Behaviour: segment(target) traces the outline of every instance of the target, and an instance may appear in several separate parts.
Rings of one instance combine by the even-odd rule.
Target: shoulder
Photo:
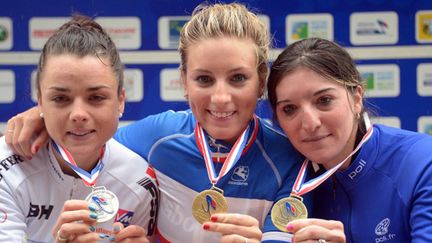
[[[45,170],[44,169],[45,165],[44,160],[44,154],[43,149],[35,156],[30,160],[25,160],[21,157],[13,153],[13,152],[7,145],[3,136],[0,139],[0,182],[5,181],[10,184],[17,186],[23,181],[31,176]]]

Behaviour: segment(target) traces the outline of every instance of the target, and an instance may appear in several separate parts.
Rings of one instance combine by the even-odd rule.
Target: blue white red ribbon
[[[306,182],[305,181],[307,169],[309,161],[308,158],[304,160],[301,168],[295,182],[293,186],[292,193],[296,195],[300,196],[309,192],[314,189],[326,180],[332,175],[353,155],[360,149],[365,142],[369,140],[373,132],[373,128],[368,117],[365,112],[364,117],[365,124],[367,131],[365,135],[364,135],[362,139],[357,146],[345,159],[338,163],[338,164],[321,175]]]
[[[70,153],[67,149],[60,145],[56,143],[52,140],[52,143],[54,148],[63,159],[70,167],[70,168],[76,172],[78,176],[80,176],[85,184],[86,185],[91,187],[94,186],[101,170],[102,170],[104,165],[102,159],[105,150],[105,146],[102,147],[100,155],[100,158],[97,164],[92,170],[90,173],[82,169],[78,166]]]
[[[205,132],[202,128],[197,122],[195,130],[197,145],[199,150],[204,157],[204,161],[206,166],[209,179],[213,185],[217,183],[219,179],[223,177],[226,173],[232,169],[242,155],[244,150],[246,152],[253,142],[257,135],[258,129],[258,120],[254,114],[253,119],[254,126],[253,127],[253,132],[251,136],[252,140],[247,141],[247,136],[251,127],[250,123],[241,135],[236,141],[231,150],[226,158],[222,167],[218,175],[215,170],[209,145],[207,141],[207,136]]]

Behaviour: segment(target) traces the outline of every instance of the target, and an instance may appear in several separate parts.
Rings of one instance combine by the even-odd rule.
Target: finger
[[[27,153],[24,151],[23,151],[20,143],[19,138],[23,125],[22,117],[20,115],[16,115],[13,119],[13,124],[14,122],[13,129],[13,130],[11,134],[12,138],[12,149],[15,153],[24,157],[27,159],[31,159],[31,153]]]
[[[223,243],[253,243],[260,242],[258,239],[258,241],[255,239],[249,239],[240,235],[233,234],[231,235],[225,235],[222,237],[221,238],[220,242]]]
[[[315,241],[315,242],[321,239],[326,241],[329,242],[345,242],[345,237],[343,229],[331,229],[322,227],[318,225],[309,225],[297,231],[293,236],[293,242],[301,242],[311,240]]]
[[[133,242],[137,242],[139,238],[142,242],[143,239],[147,239],[146,234],[147,236],[147,233],[145,229],[139,226],[135,225],[130,225],[127,227],[122,229],[115,234],[115,241],[117,242],[121,242],[127,239],[132,239],[136,240]]]
[[[97,216],[94,212],[93,208],[89,207],[88,202],[81,200],[69,200],[64,203],[62,210],[62,212],[58,217],[57,221],[52,230],[52,234],[55,235],[59,229],[63,224],[75,221],[81,220],[85,222],[89,225],[93,225],[95,223]]]
[[[343,230],[343,224],[339,221],[332,220],[328,220],[312,218],[307,218],[309,219],[302,219],[294,220],[288,223],[286,227],[287,230],[294,233],[303,228],[307,226],[313,225],[317,225],[331,230],[333,229],[338,230]]]
[[[224,223],[207,222],[203,224],[203,229],[209,231],[221,233],[223,235],[230,235],[235,234],[245,237],[243,238],[248,238],[260,240],[262,236],[262,233],[258,226],[245,226],[232,224]]]
[[[259,226],[259,224],[258,220],[251,216],[243,214],[229,213],[226,213],[222,214],[213,214],[211,217],[211,221],[214,222],[224,223],[237,225],[248,226],[248,227],[253,226]]]
[[[106,242],[109,237],[111,237],[107,234],[101,233],[95,233],[91,232],[93,233],[82,234],[77,236],[72,242],[75,243],[84,243],[93,242],[95,243],[101,241]]]
[[[95,228],[84,223],[76,222],[71,222],[73,223],[68,223],[62,224],[58,231],[57,230],[55,234],[52,235],[55,236],[57,241],[63,242],[69,240],[75,240],[79,235],[91,233],[95,231]]]
[[[31,152],[33,155],[37,153],[38,152],[40,148],[44,147],[48,142],[49,140],[49,136],[47,131],[46,130],[42,130],[36,137],[32,143],[31,146]]]
[[[16,152],[13,147],[13,133],[15,125],[14,121],[15,117],[13,117],[9,119],[7,123],[6,130],[4,136],[5,136],[5,140],[8,146],[15,152]]]

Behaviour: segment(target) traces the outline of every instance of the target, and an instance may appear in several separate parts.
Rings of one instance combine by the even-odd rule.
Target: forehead
[[[240,38],[223,36],[223,37],[204,39],[191,44],[188,49],[188,57],[187,61],[189,69],[191,65],[202,66],[209,66],[213,67],[218,66],[228,66],[238,62],[238,65],[246,65],[253,66],[255,69],[257,62],[257,48],[255,43],[250,38]]]
[[[75,55],[65,54],[60,55],[55,55],[49,56],[47,60],[41,76],[41,85],[45,83],[65,83],[73,81],[80,85],[93,83],[102,84],[116,84],[116,77],[110,65],[108,60],[99,58],[94,56],[88,56],[80,57]]]

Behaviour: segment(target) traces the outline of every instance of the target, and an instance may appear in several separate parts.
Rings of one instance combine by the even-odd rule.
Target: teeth
[[[234,111],[228,112],[224,112],[210,111],[211,115],[212,115],[218,118],[225,118],[232,115],[233,113],[234,115]]]

